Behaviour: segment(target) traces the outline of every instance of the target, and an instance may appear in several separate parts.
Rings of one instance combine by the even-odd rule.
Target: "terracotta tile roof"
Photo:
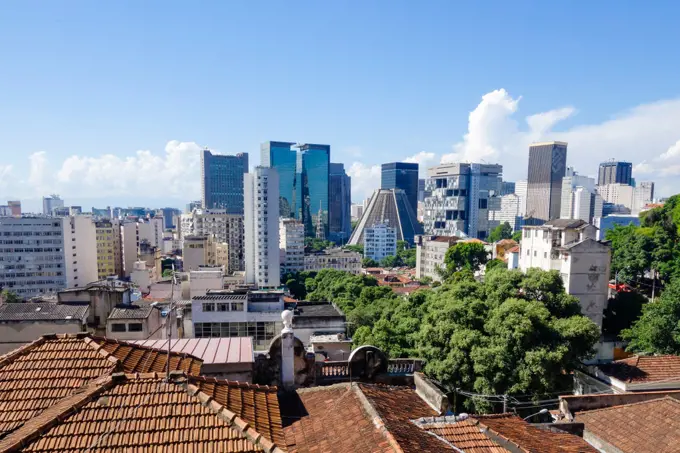
[[[480,427],[487,428],[494,434],[519,446],[527,453],[596,453],[599,452],[580,437],[572,434],[543,430],[526,422],[517,416],[509,414],[501,414],[499,415],[475,416]]]
[[[0,357],[0,437],[16,429],[62,399],[72,394],[92,380],[111,374],[116,371],[141,372],[166,369],[166,356],[160,351],[82,334],[71,334],[67,335],[46,335],[34,342]],[[171,368],[200,373],[200,361],[192,357],[173,354],[171,358]]]
[[[281,403],[282,413],[284,420],[285,450],[291,453],[326,452],[395,452],[387,438],[368,415],[360,400],[356,387],[348,384],[337,384],[337,385],[300,390],[295,394],[282,398]]]
[[[249,423],[189,382],[183,373],[173,374],[171,381],[166,383],[163,375],[155,374],[127,375],[120,373],[92,384],[82,392],[63,400],[0,442],[0,451],[51,452],[121,451],[148,452],[254,452],[258,451],[281,452],[269,439],[252,427]]]
[[[613,362],[606,365],[600,365],[599,367],[604,373],[621,381],[628,383],[648,383],[669,380],[675,380],[680,381],[680,356],[668,355],[661,356],[635,356]]]
[[[453,445],[467,453],[509,453],[511,452],[494,442],[481,431],[476,422],[468,420],[454,422],[436,422],[419,424],[420,428],[437,435],[452,443]]]
[[[619,406],[576,413],[575,421],[584,423],[586,433],[593,435],[617,448],[624,453],[677,453],[680,442],[680,401],[668,397],[659,399]]]

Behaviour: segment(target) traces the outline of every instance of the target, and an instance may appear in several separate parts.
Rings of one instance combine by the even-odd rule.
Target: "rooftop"
[[[613,446],[623,453],[676,453],[680,444],[680,401],[668,397],[648,401],[576,413],[575,421],[585,424],[586,434],[592,435]]]
[[[228,338],[201,338],[181,339],[171,340],[171,352],[189,354],[201,360],[204,365],[219,364],[248,363],[254,363],[252,337],[232,337]],[[167,340],[136,340],[131,342],[138,345],[161,350],[167,350]]]
[[[295,317],[344,317],[344,314],[333,304],[329,302],[297,302],[294,311]]]
[[[567,229],[580,228],[589,225],[588,223],[580,219],[555,219],[547,222],[540,226],[536,226],[533,228],[538,228],[549,227],[555,229]]]
[[[656,383],[660,381],[680,381],[680,356],[668,355],[661,356],[635,356],[613,362],[609,364],[599,366],[599,368],[604,374],[629,384]]]
[[[81,320],[86,317],[89,307],[86,305],[64,305],[53,303],[5,303],[0,306],[0,322],[42,321],[52,321]]]
[[[201,296],[196,296],[191,300],[200,301],[211,301],[226,300],[230,300],[247,301],[247,293],[226,294],[222,294],[218,293],[219,294],[208,294]]]
[[[148,318],[151,313],[154,309],[151,304],[147,304],[139,305],[132,304],[130,305],[119,305],[113,308],[110,313],[108,319],[144,319]]]

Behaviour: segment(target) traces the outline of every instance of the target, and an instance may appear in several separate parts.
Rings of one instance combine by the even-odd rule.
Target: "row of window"
[[[62,231],[23,231],[13,232],[5,231],[2,236],[62,236]],[[6,226],[11,226],[10,224]]]
[[[276,335],[282,329],[282,324],[278,322],[223,322],[221,323],[195,323],[194,328],[196,338],[242,337],[252,337],[254,344],[258,347],[267,346]]]
[[[60,248],[54,248],[49,247],[45,248],[8,248],[0,249],[0,254],[1,252],[8,253],[35,253],[56,252],[60,252],[63,250]]]
[[[7,280],[3,282],[2,279],[4,276],[0,273],[0,285],[9,287],[10,288],[21,285],[25,284],[27,282],[18,282],[14,280]],[[30,282],[31,285],[44,285],[49,284],[54,285],[63,283],[63,281],[47,280],[35,280]]]
[[[217,312],[240,311],[244,311],[244,302],[221,302],[217,303],[211,302],[207,302],[202,304],[203,312]]]
[[[143,323],[111,323],[111,332],[143,332]]]

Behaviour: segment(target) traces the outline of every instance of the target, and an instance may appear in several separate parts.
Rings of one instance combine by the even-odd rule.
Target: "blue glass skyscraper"
[[[292,142],[283,142],[271,141],[261,144],[261,165],[265,167],[275,168],[279,176],[279,203],[280,217],[289,218],[302,219],[302,204],[301,165],[298,161],[298,151],[291,147],[296,144]]]
[[[331,163],[329,174],[329,239],[337,243],[344,243],[349,237],[351,233],[351,178],[346,174],[342,163]]]
[[[244,201],[243,197],[244,185],[243,175],[248,172],[248,153],[241,153],[234,155],[214,155],[206,148],[202,154],[202,206],[207,209],[225,209],[228,214],[235,214],[244,215]]]
[[[301,164],[302,176],[303,222],[306,235],[325,239],[328,235],[329,193],[330,145],[308,144],[301,144],[299,148],[299,160]]]
[[[417,212],[418,190],[418,171],[419,167],[417,163],[394,162],[382,164],[381,179],[381,189],[399,189],[403,190],[414,212]]]

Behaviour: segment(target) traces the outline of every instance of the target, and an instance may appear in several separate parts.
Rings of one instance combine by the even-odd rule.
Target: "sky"
[[[504,180],[526,179],[528,146],[533,141],[560,140],[568,141],[568,164],[581,174],[596,175],[599,162],[611,159],[633,161],[636,181],[655,181],[659,197],[680,193],[680,29],[677,25],[680,9],[678,2],[566,2],[338,1],[334,2],[140,1],[99,2],[67,0],[56,2],[26,0],[0,3],[0,205],[7,199],[21,199],[26,210],[39,211],[43,194],[59,193],[68,205],[178,207],[200,197],[200,151],[204,146],[224,154],[249,152],[251,166],[259,163],[259,143],[270,140],[331,144],[331,161],[343,163],[352,180],[353,201],[359,202],[379,186],[379,164],[398,160],[419,162],[423,176],[427,167],[446,161],[492,162],[504,165]]]

